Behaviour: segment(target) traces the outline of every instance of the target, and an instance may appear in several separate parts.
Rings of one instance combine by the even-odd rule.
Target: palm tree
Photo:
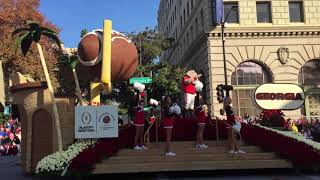
[[[76,71],[76,67],[79,62],[79,60],[78,56],[74,55],[63,55],[58,58],[59,62],[59,64],[63,64],[69,67],[72,71],[76,87],[76,93],[75,93],[79,100],[81,106],[82,104],[83,106],[83,100],[81,95],[81,91],[77,75]]]
[[[12,36],[17,35],[18,35],[18,37],[15,42],[15,44],[16,48],[20,46],[22,51],[23,55],[26,56],[31,46],[32,42],[35,42],[39,53],[42,66],[45,76],[47,82],[48,88],[53,106],[53,110],[55,121],[56,130],[58,145],[58,150],[62,152],[62,140],[61,133],[60,124],[57,106],[54,96],[54,94],[47,67],[43,53],[42,48],[39,42],[42,36],[45,36],[57,44],[61,50],[61,46],[60,41],[57,36],[57,34],[54,30],[44,27],[42,27],[37,23],[33,21],[27,20],[26,23],[29,27],[21,28],[15,30],[12,34]]]

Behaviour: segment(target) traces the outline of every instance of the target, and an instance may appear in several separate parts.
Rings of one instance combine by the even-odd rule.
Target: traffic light
[[[229,85],[225,85],[223,86],[224,90],[228,91],[232,91],[233,90],[233,86]]]
[[[216,89],[217,91],[217,99],[219,103],[222,103],[224,99],[224,85],[220,84],[221,85],[218,85]]]
[[[226,96],[229,97],[229,92],[233,90],[233,86],[229,85],[224,85],[223,88],[226,92]]]

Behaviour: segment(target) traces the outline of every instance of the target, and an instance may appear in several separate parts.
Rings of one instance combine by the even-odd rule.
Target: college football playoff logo
[[[81,119],[83,124],[88,125],[91,121],[91,116],[89,112],[84,112],[82,115]]]

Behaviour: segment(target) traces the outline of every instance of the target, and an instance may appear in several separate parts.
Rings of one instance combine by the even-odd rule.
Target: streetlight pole
[[[226,85],[228,84],[227,77],[226,61],[225,46],[225,36],[224,32],[225,26],[225,22],[223,21],[221,25],[221,29],[222,35],[221,34],[222,40],[223,55],[224,67],[224,75],[225,85]]]
[[[229,85],[228,84],[227,75],[226,61],[225,44],[225,25],[226,21],[228,18],[231,12],[232,11],[236,8],[238,7],[236,6],[232,6],[225,17],[226,18],[222,17],[221,20],[222,18],[221,23],[221,31],[222,43],[223,53],[224,69],[224,74],[225,86]],[[229,92],[227,89],[226,93],[226,97],[229,97]]]

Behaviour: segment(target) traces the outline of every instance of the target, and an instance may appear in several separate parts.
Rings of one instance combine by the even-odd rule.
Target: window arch
[[[300,70],[299,75],[299,84],[303,85],[307,85],[320,84],[320,60],[312,60],[305,63]]]
[[[257,116],[260,112],[260,110],[256,103],[254,99],[254,94],[255,90],[260,84],[267,83],[273,83],[271,72],[259,64],[252,61],[247,61],[238,65],[235,69],[231,76],[231,85],[233,85],[234,89],[232,92],[233,105],[235,112],[238,116],[243,116],[247,113],[252,116]]]
[[[320,89],[314,86],[320,85],[320,59],[316,59],[318,60],[311,60],[305,63],[301,68],[299,74],[298,83],[304,88],[306,97],[304,106],[301,109],[302,114],[303,114],[307,116],[307,118],[319,118],[320,116]]]

